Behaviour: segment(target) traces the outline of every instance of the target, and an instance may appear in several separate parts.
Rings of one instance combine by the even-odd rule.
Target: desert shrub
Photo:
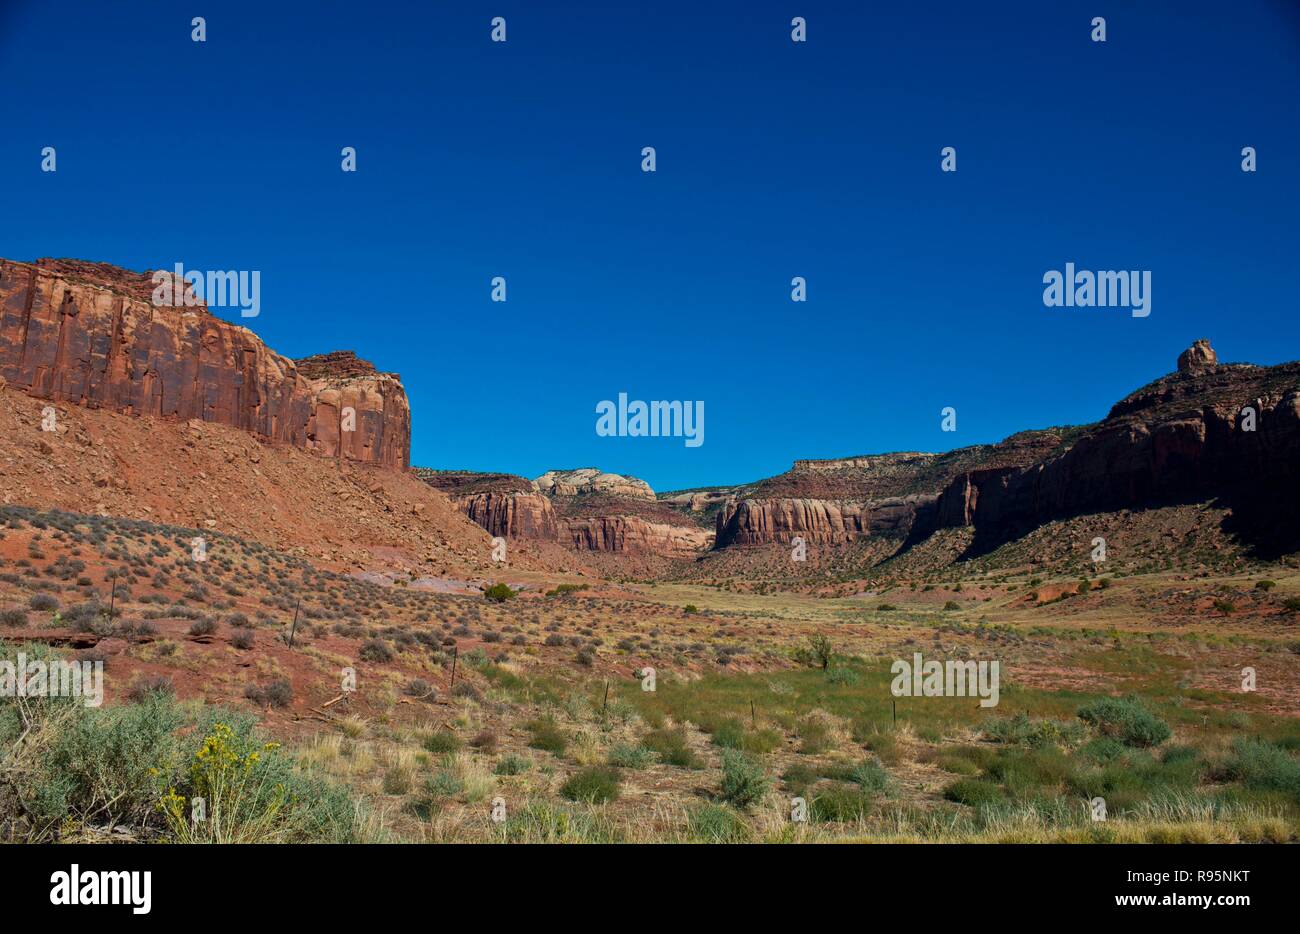
[[[448,798],[462,793],[465,789],[465,782],[453,767],[455,763],[454,757],[449,757],[443,761],[448,767],[439,770],[426,781],[425,790],[432,796],[436,798]]]
[[[244,613],[233,613],[226,617],[226,621],[230,626],[238,628],[247,628],[254,625]]]
[[[469,745],[487,754],[492,754],[495,750],[498,743],[498,739],[496,734],[490,730],[482,730],[470,740]]]
[[[208,617],[204,617],[193,622],[189,629],[190,636],[205,636],[213,634],[216,630],[217,626],[214,620]]]
[[[34,594],[27,603],[32,610],[41,611],[53,611],[58,610],[60,605],[58,600],[53,595],[42,593]]]
[[[410,792],[412,785],[412,776],[409,768],[401,765],[395,765],[385,772],[382,782],[383,793],[389,795],[404,795]]]
[[[741,815],[729,808],[714,804],[705,804],[688,814],[688,833],[694,839],[711,843],[733,843],[744,842],[751,838],[752,834],[750,827]]]
[[[295,769],[292,759],[282,754],[278,743],[264,741],[251,718],[227,711],[209,709],[205,714],[209,722],[196,731],[197,743],[178,782],[162,796],[161,806],[170,829],[179,842],[258,843],[293,842],[354,842],[358,837],[360,809],[347,791]],[[190,822],[187,803],[196,795],[206,800],[208,821]]]
[[[672,729],[664,728],[647,732],[641,739],[641,745],[656,754],[662,762],[681,768],[696,769],[704,767],[702,761],[688,746],[684,728],[679,727]]]
[[[589,584],[584,584],[562,583],[545,593],[546,597],[561,596],[570,593],[589,589]]]
[[[759,800],[767,790],[769,782],[761,766],[746,755],[734,750],[722,750],[722,775],[720,792],[722,799],[736,807],[744,809]]]
[[[852,822],[864,819],[869,811],[872,799],[861,788],[850,785],[836,783],[819,787],[808,804],[810,817],[817,822]]]
[[[451,692],[453,696],[465,698],[478,702],[483,701],[483,696],[481,690],[475,685],[467,681],[461,680],[456,683]]]
[[[879,762],[872,758],[868,758],[850,768],[847,773],[847,779],[857,785],[865,792],[879,793],[885,791],[889,783],[888,773]]]
[[[0,625],[16,628],[25,626],[28,621],[27,611],[18,607],[11,607],[0,612]]]
[[[498,761],[494,769],[495,775],[510,776],[521,774],[529,770],[533,763],[525,757],[512,754],[503,757]]]
[[[435,702],[437,693],[433,686],[428,682],[421,678],[413,678],[407,682],[404,688],[404,693],[412,697],[425,700],[429,702]]]
[[[363,642],[358,653],[360,660],[369,662],[382,663],[392,661],[393,653],[387,642],[378,638],[370,638]]]
[[[851,686],[857,684],[859,680],[859,675],[854,669],[844,666],[836,666],[826,670],[826,679],[829,684],[840,686]]]
[[[833,649],[828,638],[819,634],[809,637],[807,646],[796,649],[794,653],[795,660],[802,664],[820,668],[824,670],[828,669],[833,659]]]
[[[253,648],[255,643],[255,634],[250,630],[238,630],[231,635],[231,644],[234,648],[242,650],[248,650]]]
[[[489,587],[484,590],[484,596],[488,601],[500,603],[512,599],[516,596],[516,592],[508,585],[504,583],[498,583]]]
[[[152,693],[161,693],[167,695],[174,695],[174,685],[170,677],[160,675],[142,677],[135,680],[128,689],[127,698],[134,703],[144,703]]]
[[[608,764],[615,767],[628,768],[637,770],[646,768],[655,763],[655,754],[644,747],[626,744],[618,744],[611,748],[607,757]]]
[[[1283,607],[1290,612],[1300,612],[1300,597],[1291,597],[1283,600]]]
[[[1213,600],[1213,607],[1220,612],[1224,613],[1225,615],[1235,613],[1236,607],[1234,603],[1228,600],[1222,598]]]
[[[532,735],[529,742],[530,747],[558,755],[562,754],[567,746],[568,738],[564,731],[551,718],[542,718],[529,722],[526,726]]]
[[[700,612],[697,606],[693,604],[687,604],[683,609],[684,615],[694,615]]]
[[[576,773],[561,786],[560,795],[568,800],[599,804],[618,799],[620,782],[617,770],[609,766],[593,765],[585,768]]]
[[[752,753],[769,753],[781,744],[781,735],[775,731],[770,729],[758,730],[747,730],[742,721],[736,718],[728,718],[715,725],[712,735],[712,742],[719,747],[741,750]]]
[[[288,678],[277,678],[265,683],[248,685],[245,689],[244,696],[262,706],[278,708],[288,707],[291,703],[293,696],[292,686]]]
[[[1300,761],[1281,747],[1254,737],[1242,737],[1235,741],[1232,752],[1223,767],[1223,774],[1229,779],[1241,781],[1245,786],[1255,789],[1280,791],[1300,800]]]
[[[461,741],[455,734],[445,730],[438,730],[425,737],[422,744],[425,749],[431,753],[440,754],[452,753],[460,749]]]
[[[1258,581],[1254,585],[1255,589],[1267,592],[1276,587],[1276,582],[1268,579],[1263,579]]]
[[[810,765],[801,762],[792,764],[782,773],[781,780],[784,789],[794,795],[803,796],[804,792],[816,782],[819,777],[817,771]]]
[[[1109,736],[1100,736],[1090,741],[1080,748],[1078,756],[1085,760],[1099,764],[1106,764],[1119,758],[1125,754],[1127,747],[1117,739]]]
[[[829,725],[822,719],[810,716],[799,721],[797,725],[797,732],[801,740],[799,752],[806,755],[818,755],[830,748],[832,739]]]
[[[960,610],[960,605],[955,601],[949,600],[943,605],[943,610],[948,611]]]
[[[977,808],[981,806],[992,804],[1003,800],[1003,795],[1000,788],[996,784],[980,779],[960,779],[950,784],[943,789],[943,797],[947,800]]]
[[[1008,718],[994,718],[984,723],[983,730],[985,736],[996,742],[1037,747],[1052,745],[1072,745],[1082,739],[1082,727],[1077,722],[1046,719],[1032,719],[1022,712]]]
[[[156,821],[159,788],[154,769],[169,766],[177,754],[178,741],[175,732],[184,721],[171,696],[153,692],[140,703],[88,709],[77,699],[51,699],[43,704],[34,731],[6,763],[9,779],[25,793],[24,809],[34,823],[30,831],[35,839],[55,838],[65,824],[92,820],[141,826]]]
[[[1078,716],[1098,730],[1101,735],[1117,738],[1128,746],[1141,747],[1156,746],[1168,739],[1172,732],[1167,724],[1149,710],[1133,695],[1123,698],[1102,698],[1079,709]]]

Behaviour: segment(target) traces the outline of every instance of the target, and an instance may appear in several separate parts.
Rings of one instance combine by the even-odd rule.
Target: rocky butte
[[[245,430],[267,441],[300,447],[325,455],[400,470],[409,467],[410,408],[398,375],[381,372],[349,352],[337,352],[294,361],[272,351],[253,332],[212,315],[205,306],[154,305],[152,273],[137,273],[100,263],[45,259],[29,264],[0,259],[0,375],[9,385],[39,398],[131,414],[218,422]]]

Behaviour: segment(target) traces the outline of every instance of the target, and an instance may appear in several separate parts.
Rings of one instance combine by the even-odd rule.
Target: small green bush
[[[530,747],[558,755],[562,754],[567,746],[568,738],[564,731],[553,720],[544,718],[528,722],[527,727],[532,735],[529,743]]]
[[[505,776],[512,776],[521,774],[529,770],[532,766],[532,762],[524,757],[512,754],[503,757],[498,761],[494,769],[494,774]]]
[[[995,803],[1003,799],[1002,793],[998,786],[990,782],[978,779],[961,779],[946,786],[943,791],[944,798],[951,801],[977,808],[981,806]]]
[[[653,765],[656,760],[655,754],[643,746],[624,744],[618,744],[610,749],[607,760],[610,766],[641,770]]]
[[[461,741],[456,735],[446,730],[438,730],[425,737],[422,744],[427,751],[437,754],[445,754],[455,752],[461,748]]]
[[[514,598],[517,592],[504,583],[498,583],[489,587],[484,590],[484,595],[487,601],[501,603]]]
[[[707,804],[689,813],[688,819],[688,832],[692,838],[711,843],[736,843],[748,841],[752,835],[751,829],[744,819],[732,809],[714,804]]]
[[[1078,716],[1098,730],[1101,735],[1116,738],[1130,746],[1142,748],[1157,746],[1169,738],[1171,734],[1169,726],[1149,710],[1134,695],[1123,698],[1102,698],[1078,709]]]
[[[598,804],[618,799],[620,781],[617,769],[607,766],[596,765],[587,767],[574,774],[560,789],[560,795],[569,800]]]
[[[648,732],[641,738],[641,745],[657,754],[660,760],[666,764],[682,768],[693,769],[703,768],[703,764],[695,753],[688,746],[684,728],[679,727],[674,729],[661,729]]]
[[[769,782],[761,766],[744,754],[734,750],[723,750],[722,755],[722,768],[721,795],[724,800],[736,807],[743,809],[758,801],[768,789]]]
[[[809,802],[809,814],[812,819],[819,822],[852,822],[862,820],[870,810],[871,798],[860,788],[843,784],[834,784],[821,787]]]

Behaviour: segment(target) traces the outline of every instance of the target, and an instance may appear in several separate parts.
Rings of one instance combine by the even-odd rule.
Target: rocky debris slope
[[[375,466],[325,459],[300,448],[263,444],[246,431],[213,422],[142,419],[108,410],[37,399],[11,388],[0,388],[0,502],[103,516],[113,516],[193,528],[214,535],[229,534],[311,559],[321,566],[346,571],[364,569],[470,578],[494,574],[490,536],[464,516],[445,495],[408,474]],[[55,408],[55,431],[43,430],[43,409]],[[512,554],[512,566],[532,559]]]
[[[395,374],[383,374],[351,354],[337,353],[308,359],[301,365],[272,351],[252,331],[212,316],[204,305],[154,305],[152,275],[77,260],[41,260],[34,264],[0,260],[0,378],[33,397],[129,414],[199,420],[233,426],[265,440],[403,471],[409,464],[410,410],[404,389]],[[343,423],[346,409],[355,410],[355,432]]]

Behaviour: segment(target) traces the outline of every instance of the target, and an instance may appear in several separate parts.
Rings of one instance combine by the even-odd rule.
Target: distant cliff
[[[379,372],[351,353],[339,352],[295,362],[272,351],[250,330],[212,316],[205,306],[154,305],[152,276],[107,265],[73,260],[40,260],[33,264],[0,260],[0,378],[35,397],[132,414],[204,420],[240,428],[264,439],[399,470],[409,467],[410,408],[398,376]]]

